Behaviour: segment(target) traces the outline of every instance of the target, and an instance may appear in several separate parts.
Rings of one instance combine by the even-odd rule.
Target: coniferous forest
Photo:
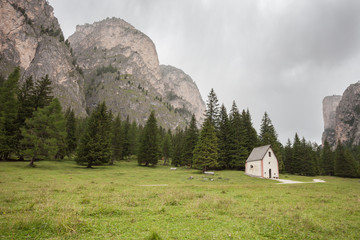
[[[139,165],[149,166],[160,164],[194,168],[204,171],[211,169],[221,170],[225,169],[244,170],[246,160],[254,147],[271,144],[278,160],[280,172],[307,176],[324,175],[347,177],[360,177],[360,146],[351,146],[338,142],[337,147],[333,149],[326,141],[322,147],[301,137],[296,133],[292,141],[288,140],[285,146],[280,143],[274,126],[269,115],[265,112],[261,121],[259,133],[254,128],[249,110],[239,110],[234,100],[229,112],[218,100],[215,92],[212,88],[207,99],[205,120],[200,127],[196,121],[194,115],[186,128],[173,130],[165,129],[158,125],[153,110],[150,114],[145,126],[138,125],[134,119],[120,119],[120,115],[114,116],[107,107],[105,102],[98,104],[95,110],[85,119],[77,119],[72,109],[62,109],[58,100],[52,97],[51,81],[46,75],[40,79],[27,78],[24,82],[20,83],[20,69],[16,68],[6,79],[0,78],[0,160],[28,160],[30,166],[34,167],[37,160],[59,160],[68,159],[88,168],[105,164],[112,165],[116,161],[137,159]]]

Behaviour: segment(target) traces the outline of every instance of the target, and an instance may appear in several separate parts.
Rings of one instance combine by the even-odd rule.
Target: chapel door
[[[269,169],[269,178],[271,178],[271,169]]]

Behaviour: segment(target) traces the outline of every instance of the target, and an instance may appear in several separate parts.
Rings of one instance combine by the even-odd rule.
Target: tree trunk
[[[87,168],[92,168],[92,163],[90,161],[87,166]]]
[[[167,163],[167,158],[165,156],[163,165],[166,165]]]
[[[34,160],[35,162],[35,156],[33,156],[28,166],[31,167],[35,167]]]

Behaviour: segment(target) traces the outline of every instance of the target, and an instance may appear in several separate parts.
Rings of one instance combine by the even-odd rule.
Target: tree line
[[[356,147],[350,148],[339,143],[334,152],[326,142],[322,147],[300,138],[296,134],[293,143],[289,140],[284,147],[280,142],[274,126],[268,114],[265,112],[262,119],[259,134],[254,127],[249,110],[239,111],[234,100],[229,113],[223,103],[220,107],[216,94],[212,88],[209,94],[204,115],[205,119],[201,126],[197,124],[194,114],[188,126],[184,129],[167,130],[158,126],[154,110],[150,114],[145,126],[138,125],[135,121],[130,122],[129,116],[123,120],[119,115],[115,116],[107,107],[105,102],[98,104],[94,111],[85,119],[76,118],[73,110],[69,108],[64,112],[58,100],[52,97],[51,80],[46,76],[34,82],[31,76],[20,85],[20,69],[16,68],[6,79],[0,79],[0,160],[6,160],[11,159],[30,160],[30,166],[34,166],[35,160],[48,159],[72,159],[79,164],[90,168],[95,165],[107,164],[112,165],[114,161],[129,160],[134,156],[140,165],[148,166],[158,164],[160,158],[163,164],[201,169],[203,171],[210,169],[229,169],[244,170],[246,160],[254,147],[270,144],[276,154],[281,172],[303,175],[331,175],[349,177],[355,177],[359,175],[359,163],[360,149]]]

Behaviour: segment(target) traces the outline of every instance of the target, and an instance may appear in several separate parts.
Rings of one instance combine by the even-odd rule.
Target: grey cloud
[[[360,59],[360,0],[276,0],[272,1],[262,0],[221,1],[209,0],[120,0],[88,1],[50,0],[66,36],[70,35],[78,24],[90,23],[109,17],[120,17],[148,35],[155,43],[161,63],[173,65],[182,69],[192,77],[198,85],[204,99],[212,87],[218,95],[219,100],[225,103],[229,110],[234,99],[240,108],[250,108],[255,126],[259,127],[261,118],[265,110],[269,113],[283,143],[297,132],[308,139],[320,142],[322,127],[321,101],[324,96],[334,94],[341,94],[349,84],[359,80],[360,70],[357,65]]]

